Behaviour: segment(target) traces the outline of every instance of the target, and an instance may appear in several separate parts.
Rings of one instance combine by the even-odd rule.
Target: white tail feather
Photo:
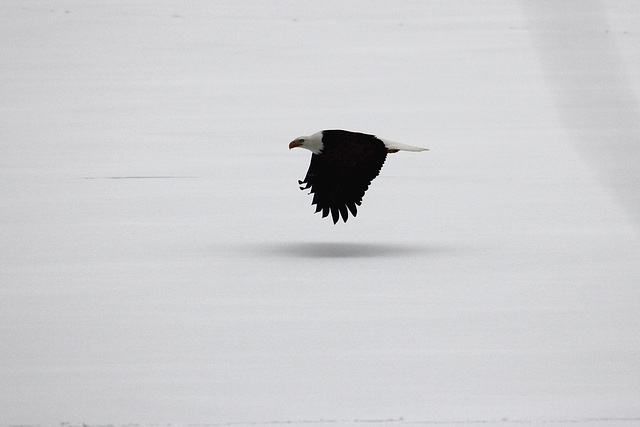
[[[388,150],[394,150],[411,151],[415,152],[424,151],[428,151],[428,149],[420,147],[410,145],[384,139],[378,137],[384,144]]]

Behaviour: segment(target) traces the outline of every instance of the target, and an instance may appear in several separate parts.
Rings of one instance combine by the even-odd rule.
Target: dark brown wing
[[[319,154],[313,154],[308,172],[304,180],[299,182],[302,190],[309,189],[313,197],[312,205],[316,205],[316,212],[322,211],[322,216],[326,217],[331,212],[334,225],[341,217],[346,223],[349,211],[355,217],[357,213],[357,206],[361,205],[363,197],[371,182],[378,174],[385,161],[387,153],[384,143],[371,135],[362,134],[336,130],[337,131],[324,131],[323,136],[324,150]]]

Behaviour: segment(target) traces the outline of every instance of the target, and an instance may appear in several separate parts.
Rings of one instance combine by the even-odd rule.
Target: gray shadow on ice
[[[336,242],[289,242],[287,243],[277,243],[257,245],[253,248],[254,252],[264,255],[291,257],[314,258],[357,258],[390,257],[440,252],[446,249],[439,247],[429,247],[412,244],[368,243]]]

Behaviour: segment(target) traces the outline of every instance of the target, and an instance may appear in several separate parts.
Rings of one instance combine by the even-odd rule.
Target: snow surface
[[[390,1],[189,1],[5,0],[0,7],[1,144],[0,175],[0,425],[236,425],[290,424],[305,425],[640,425],[640,173],[640,4],[635,1]],[[287,149],[293,137],[328,128],[346,128],[429,148],[430,152],[393,154],[367,193],[357,217],[337,226],[313,213],[310,197],[297,189],[310,161],[308,151]]]

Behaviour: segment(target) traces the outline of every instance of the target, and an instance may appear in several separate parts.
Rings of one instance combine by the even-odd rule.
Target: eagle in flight
[[[312,205],[316,205],[316,212],[322,212],[322,218],[331,213],[334,224],[338,222],[341,216],[346,223],[349,211],[355,217],[357,213],[357,206],[361,205],[362,199],[372,180],[377,177],[386,159],[387,154],[402,151],[426,151],[427,149],[383,139],[373,135],[343,130],[323,130],[312,135],[299,137],[293,140],[289,145],[289,149],[300,147],[310,150],[312,154],[310,166],[304,180],[298,181],[302,190],[309,190],[313,197]]]

